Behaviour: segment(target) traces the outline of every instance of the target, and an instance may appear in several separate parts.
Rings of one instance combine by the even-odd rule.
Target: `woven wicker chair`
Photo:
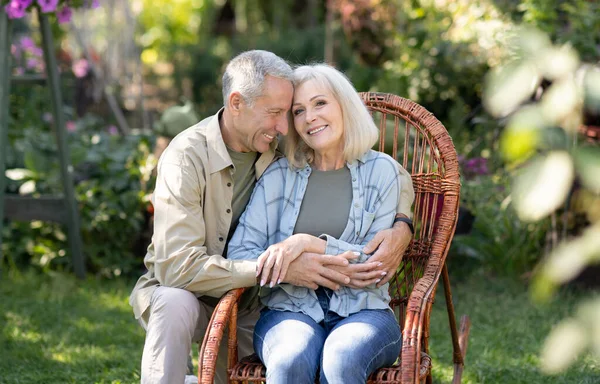
[[[391,305],[398,317],[403,333],[403,344],[399,361],[394,367],[380,369],[369,377],[368,383],[431,383],[431,359],[428,355],[428,345],[431,308],[440,276],[443,281],[454,351],[454,383],[460,383],[470,326],[468,317],[462,316],[460,332],[457,329],[445,261],[456,226],[460,188],[459,171],[457,157],[452,141],[445,128],[430,112],[414,102],[391,94],[373,93],[360,93],[380,130],[379,150],[387,152],[396,159],[411,173],[415,191],[414,215],[415,235],[406,252],[397,273],[390,282]],[[214,312],[199,354],[199,384],[213,383],[218,349],[226,327],[229,326],[228,347],[229,351],[228,364],[231,382],[265,382],[265,369],[255,354],[238,361],[236,332],[237,314],[237,302],[244,289],[237,289],[229,292],[221,299]],[[398,158],[398,148],[403,150]]]

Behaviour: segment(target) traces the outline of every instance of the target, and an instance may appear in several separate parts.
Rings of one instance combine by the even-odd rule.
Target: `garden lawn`
[[[2,274],[0,284],[0,383],[139,383],[139,360],[140,362],[144,332],[134,319],[127,301],[133,281],[90,279],[83,281],[61,274],[42,276],[28,273],[20,276]],[[600,383],[600,365],[589,357],[580,359],[574,367],[564,375],[553,377],[542,376],[538,371],[538,353],[544,338],[553,326],[570,313],[584,294],[563,292],[549,305],[532,305],[522,284],[506,279],[494,279],[476,272],[469,277],[453,283],[457,314],[468,313],[473,323],[468,347],[467,364],[462,383]],[[443,297],[443,291],[440,287],[432,316],[431,349],[434,365],[434,383],[450,383],[452,375],[451,346]]]

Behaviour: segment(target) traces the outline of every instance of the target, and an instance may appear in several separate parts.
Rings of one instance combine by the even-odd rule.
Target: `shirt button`
[[[357,230],[356,235],[359,236],[360,234],[359,230],[358,232]]]
[[[227,187],[231,187],[232,183],[230,182],[228,182],[227,185]]]
[[[356,182],[356,178],[353,178],[352,181],[355,182]]]
[[[360,206],[358,205],[360,204],[356,203],[355,202],[354,207],[358,208]]]
[[[225,241],[224,240],[224,238],[223,237],[219,237],[218,241],[219,240],[221,242]]]
[[[231,209],[227,209],[226,211],[227,213],[231,213]]]

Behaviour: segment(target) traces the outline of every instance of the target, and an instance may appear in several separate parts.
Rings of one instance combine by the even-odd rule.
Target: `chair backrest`
[[[459,167],[456,152],[450,136],[441,122],[431,113],[415,102],[392,94],[364,92],[360,94],[380,129],[380,141],[377,149],[391,155],[411,174],[415,195],[413,207],[413,219],[415,235],[405,254],[397,273],[391,281],[389,290],[392,300],[390,304],[399,317],[400,326],[404,330],[405,318],[409,296],[425,295],[424,290],[434,290],[430,297],[432,301],[435,289],[453,237],[458,213],[460,186]],[[424,315],[429,318],[429,307]]]

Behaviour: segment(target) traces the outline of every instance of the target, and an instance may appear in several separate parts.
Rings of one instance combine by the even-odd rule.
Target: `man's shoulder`
[[[203,158],[207,152],[208,142],[207,144],[206,127],[205,121],[211,118],[208,118],[186,129],[173,138],[165,150],[161,157],[165,157],[165,161],[181,160],[183,157],[190,156],[199,158]]]

